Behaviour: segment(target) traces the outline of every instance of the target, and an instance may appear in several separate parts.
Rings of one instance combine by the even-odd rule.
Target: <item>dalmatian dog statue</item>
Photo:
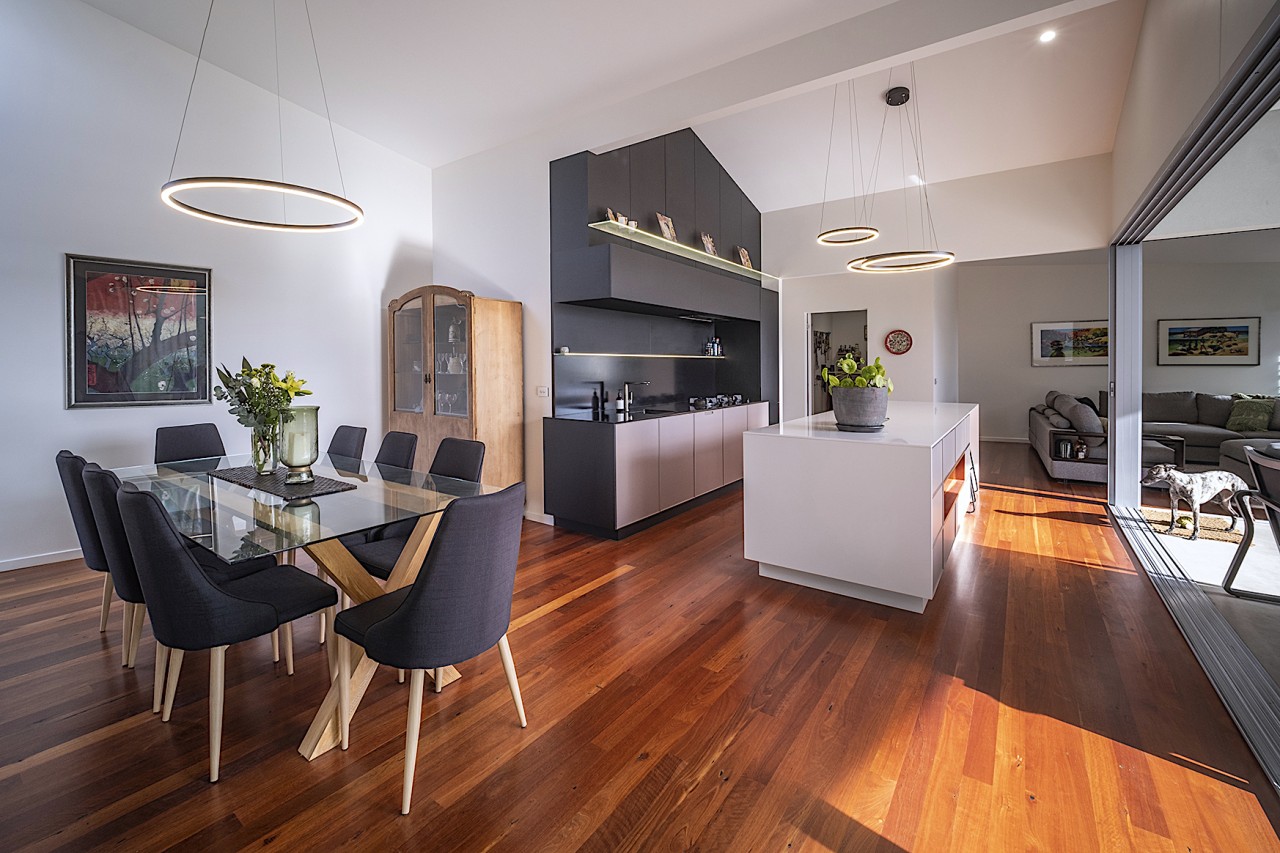
[[[1179,500],[1184,501],[1191,507],[1193,522],[1191,540],[1197,540],[1200,528],[1200,505],[1212,501],[1225,508],[1232,520],[1230,530],[1234,531],[1239,520],[1232,498],[1236,492],[1247,491],[1250,487],[1239,477],[1224,470],[1214,470],[1197,473],[1182,472],[1170,464],[1153,465],[1140,483],[1144,486],[1152,486],[1164,481],[1168,484],[1171,510],[1171,520],[1166,532],[1172,532],[1176,523]]]

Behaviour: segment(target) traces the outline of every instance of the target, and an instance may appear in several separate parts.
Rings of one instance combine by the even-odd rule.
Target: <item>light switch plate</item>
[[[538,397],[549,397],[550,393],[550,390],[548,386],[536,386],[536,393]]]

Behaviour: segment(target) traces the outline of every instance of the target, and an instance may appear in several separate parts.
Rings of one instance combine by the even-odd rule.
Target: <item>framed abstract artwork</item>
[[[67,408],[191,404],[210,403],[210,269],[80,256],[66,255],[67,317]]]
[[[1109,339],[1108,324],[1106,320],[1093,321],[1074,321],[1031,323],[1031,361],[1033,366],[1107,366],[1109,355]]]
[[[1175,320],[1157,320],[1157,364],[1169,366],[1178,365],[1203,366],[1256,366],[1260,364],[1260,317],[1237,317]]]

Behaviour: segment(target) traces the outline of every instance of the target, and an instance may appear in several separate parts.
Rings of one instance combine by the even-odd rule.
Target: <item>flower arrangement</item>
[[[260,473],[268,473],[276,467],[276,447],[280,426],[291,420],[290,406],[295,397],[310,395],[311,391],[302,388],[306,381],[296,377],[292,371],[286,372],[283,378],[278,375],[274,364],[266,363],[255,367],[243,358],[240,372],[233,374],[223,365],[216,370],[221,385],[214,387],[214,398],[228,402],[230,411],[240,424],[252,429],[252,448],[254,465]]]

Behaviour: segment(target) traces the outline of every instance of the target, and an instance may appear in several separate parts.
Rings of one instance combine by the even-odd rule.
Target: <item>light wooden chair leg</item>
[[[397,669],[397,682],[401,684],[405,683],[405,670],[401,668],[402,669]]]
[[[351,677],[350,642],[343,637],[338,637],[334,644],[338,649],[339,669],[338,677],[339,691],[339,726],[341,742],[341,749],[346,750],[349,744],[350,716],[350,681]]]
[[[129,663],[129,652],[134,625],[133,610],[136,605],[126,602],[124,608],[122,623],[121,666],[128,667]]]
[[[104,572],[104,582],[100,613],[99,632],[105,632],[106,630],[113,590],[112,580],[109,573]]]
[[[320,614],[319,635],[319,645],[326,645],[327,628],[328,616],[327,610]]]
[[[292,623],[287,623],[281,626],[283,635],[284,649],[287,675],[292,676],[294,672],[293,637]]]
[[[134,668],[145,616],[146,612],[145,605],[141,604],[133,605],[132,625],[130,636],[127,664],[128,668]]]
[[[401,814],[409,815],[412,794],[420,727],[425,670],[412,669],[410,679],[404,772]]]
[[[515,704],[521,728],[528,726],[519,687],[516,671],[506,635],[505,634],[498,640],[498,647],[510,691]]]
[[[163,710],[161,718],[163,722],[169,722],[176,693],[177,685],[184,654],[183,649],[170,649],[169,661],[166,676],[167,682]]]
[[[155,645],[156,651],[156,657],[153,687],[153,713],[160,713],[163,704],[165,677],[169,659],[169,650],[157,641]]]
[[[271,634],[272,651],[273,661],[278,663],[280,660],[280,632],[278,627]]]
[[[329,675],[331,682],[337,677],[338,671],[337,649],[338,643],[334,641],[326,644],[326,655]],[[328,629],[331,636],[337,636],[332,633],[333,622],[336,617],[336,606],[327,608],[323,613],[324,621],[328,626]]]
[[[210,782],[217,782],[219,777],[224,698],[225,672],[225,654],[227,645],[211,648],[209,695],[209,733],[210,755]]]

